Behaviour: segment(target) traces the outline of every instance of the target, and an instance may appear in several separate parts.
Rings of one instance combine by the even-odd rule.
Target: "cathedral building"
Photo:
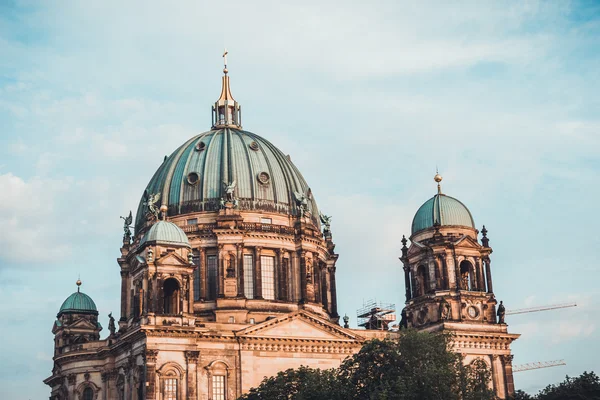
[[[80,288],[63,302],[54,325],[54,365],[51,376],[44,381],[51,389],[50,400],[122,400],[126,399],[169,400],[232,400],[277,372],[302,365],[325,369],[339,366],[342,360],[359,350],[365,340],[395,336],[386,330],[358,330],[340,326],[336,290],[336,265],[338,257],[329,224],[330,218],[320,213],[311,189],[289,157],[264,138],[242,129],[241,107],[231,94],[229,73],[225,65],[221,95],[212,108],[212,129],[191,138],[164,159],[145,189],[134,218],[132,212],[125,220],[123,244],[120,250],[121,306],[118,322],[110,315],[107,338],[101,339],[96,304]],[[431,331],[446,330],[456,333],[455,347],[470,363],[476,358],[483,358],[493,370],[493,386],[502,400],[513,393],[510,344],[518,335],[509,334],[502,315],[496,321],[496,302],[492,288],[490,249],[485,229],[480,243],[469,209],[458,201],[440,191],[423,205],[414,217],[410,248],[404,238],[401,260],[404,266],[407,305],[403,313],[403,325]]]

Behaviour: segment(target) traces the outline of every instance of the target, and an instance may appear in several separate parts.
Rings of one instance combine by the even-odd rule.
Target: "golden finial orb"
[[[166,205],[162,205],[160,208],[161,213],[162,212],[166,212],[165,213],[168,211],[168,207]]]
[[[440,183],[441,182],[443,178],[442,177],[439,173],[435,173],[437,174],[434,177],[434,181],[438,183]]]
[[[82,282],[79,278],[76,282],[76,284],[78,287],[81,286]]]

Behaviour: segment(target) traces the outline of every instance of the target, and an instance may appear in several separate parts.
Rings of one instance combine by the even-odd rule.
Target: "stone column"
[[[478,291],[485,292],[485,282],[483,269],[482,262],[481,258],[477,257],[475,259],[477,271],[478,281]]]
[[[145,400],[156,400],[156,362],[158,354],[158,350],[149,350],[147,349],[144,354],[145,374]]]
[[[218,298],[224,298],[224,286],[225,280],[224,282],[226,272],[225,270],[226,266],[224,261],[223,244],[218,244],[217,261],[217,284],[218,288],[217,295]]]
[[[324,263],[320,271],[321,289],[321,303],[326,310],[330,309],[329,308],[328,289],[327,270],[327,266],[326,263]]]
[[[506,399],[506,392],[505,390],[506,386],[504,374],[505,374],[502,358],[504,356],[493,355],[493,362],[492,371],[495,381],[496,395],[501,399]]]
[[[306,251],[299,251],[300,259],[300,287],[301,291],[300,302],[303,303],[308,301],[307,296],[307,284],[306,255]]]
[[[197,364],[200,352],[198,351],[186,351],[185,355],[187,367],[187,395],[186,399],[191,400],[197,400]]]
[[[448,288],[451,289],[457,289],[458,287],[456,271],[454,260],[451,254],[447,253],[445,255],[445,266],[447,270],[448,276]]]
[[[128,270],[122,269],[120,272],[122,281],[121,292],[121,320],[125,320],[129,317],[128,308]]]
[[[411,297],[412,298],[411,294],[411,290],[409,267],[405,264],[403,268],[404,270],[405,290],[405,292],[406,302],[410,301]]]
[[[281,291],[282,291],[281,295],[281,299],[285,301],[290,301],[291,299],[289,295],[289,284],[290,286],[289,277],[289,265],[290,267],[289,258],[284,258],[285,251],[281,248],[281,272],[282,282]]]
[[[157,294],[156,303],[156,307],[155,307],[157,314],[164,314],[164,282],[163,277],[164,276],[160,275],[157,279],[157,286],[156,290]]]
[[[426,293],[430,291],[435,291],[437,287],[437,276],[436,272],[435,263],[433,257],[429,256],[427,260],[428,270],[429,280],[428,278],[429,284],[429,288],[424,288],[424,293]]]
[[[505,386],[506,390],[505,397],[509,398],[513,396],[515,391],[514,389],[513,370],[512,363],[514,356],[511,354],[502,356],[501,357],[504,370]]]
[[[337,309],[337,300],[336,285],[336,281],[335,277],[336,267],[332,266],[330,270],[331,278],[331,293],[332,317],[336,318],[340,317],[339,316]]]
[[[146,315],[150,310],[149,309],[149,304],[147,300],[148,288],[148,271],[143,272],[142,285],[142,302],[143,306],[142,315]]]
[[[237,243],[236,246],[238,262],[238,271],[237,275],[238,291],[237,297],[244,297],[244,273],[243,269],[244,261],[243,249],[244,249],[243,243]]]
[[[207,276],[206,257],[206,253],[204,248],[199,248],[199,276],[200,280],[199,285],[200,290],[199,297],[199,301],[204,301],[207,299],[208,289]]]
[[[322,303],[321,292],[321,276],[322,264],[320,260],[316,259],[317,260],[314,265],[314,272],[313,270],[314,280],[315,302],[320,304]]]
[[[329,273],[329,262],[328,265],[325,270],[325,277],[327,289],[327,309],[331,315],[332,313],[332,295],[331,276]]]
[[[285,282],[283,280],[284,275],[283,270],[284,265],[283,264],[283,259],[284,249],[276,249],[276,270],[278,271],[277,276],[277,285],[276,300],[285,300],[283,295]]]
[[[491,375],[494,393],[498,393],[498,388],[500,385],[499,374],[499,369],[498,367],[499,363],[499,359],[498,355],[494,354],[492,354],[491,356],[490,354],[491,368]]]
[[[486,258],[485,261],[486,274],[487,286],[487,292],[489,293],[493,293],[492,279],[491,272],[491,260],[488,258]]]
[[[261,259],[261,255],[262,247],[255,247],[255,258],[254,262],[255,268],[255,299],[263,299],[262,292],[262,276]]]

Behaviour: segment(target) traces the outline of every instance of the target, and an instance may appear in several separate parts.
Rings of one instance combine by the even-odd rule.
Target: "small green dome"
[[[175,224],[167,221],[161,220],[152,225],[141,240],[140,245],[141,246],[147,243],[169,245],[183,246],[190,247],[190,244],[187,236],[184,231]]]
[[[71,295],[65,300],[60,308],[58,315],[59,316],[64,313],[89,313],[93,314],[98,315],[98,311],[94,302],[89,296],[79,291],[77,291]]]
[[[474,221],[470,212],[464,204],[455,198],[442,194],[437,194],[423,204],[418,210],[413,219],[412,226],[412,234],[433,227],[436,222],[443,226],[459,226],[475,228]]]

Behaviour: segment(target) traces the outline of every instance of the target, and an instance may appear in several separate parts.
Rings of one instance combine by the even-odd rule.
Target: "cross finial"
[[[224,71],[223,69],[224,74],[227,74],[228,70],[227,69],[227,58],[228,52],[225,48],[224,50],[223,56],[224,60]]]

